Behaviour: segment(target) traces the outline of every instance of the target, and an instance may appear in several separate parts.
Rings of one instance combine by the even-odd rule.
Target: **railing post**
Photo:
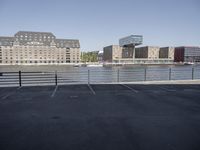
[[[19,86],[21,87],[22,86],[21,77],[21,71],[19,71]]]
[[[169,68],[169,80],[171,80],[171,68]]]
[[[146,74],[147,76],[147,70],[145,66],[144,73],[144,81],[146,81],[146,76],[147,78]]]
[[[117,71],[117,82],[119,82],[119,68]]]
[[[194,66],[192,69],[192,80],[194,80]]]
[[[55,83],[56,87],[58,83],[57,80],[57,71],[55,71]]]
[[[88,70],[88,84],[90,84],[90,70]]]

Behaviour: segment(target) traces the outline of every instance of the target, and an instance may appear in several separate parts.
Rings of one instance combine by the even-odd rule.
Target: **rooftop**
[[[80,44],[78,39],[56,39],[56,36],[54,35],[50,32],[43,32],[25,31],[19,31],[13,36],[15,37],[0,37],[0,45],[5,46],[12,46],[13,44],[13,42],[15,42],[20,45],[29,45],[34,43],[31,42],[34,42],[35,46],[37,42],[39,45],[50,46],[52,45],[50,44],[56,44],[57,47],[76,48],[80,48]]]

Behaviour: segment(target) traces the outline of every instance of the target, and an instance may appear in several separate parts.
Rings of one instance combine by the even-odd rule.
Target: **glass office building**
[[[132,35],[119,39],[119,44],[121,48],[122,46],[122,59],[128,60],[128,58],[130,62],[132,58],[132,60],[134,59],[135,51],[135,46],[142,44],[143,40],[143,36],[139,35]]]
[[[177,47],[175,48],[174,57],[174,61],[177,62],[200,62],[200,47],[186,47],[182,46],[184,47]]]
[[[139,35],[132,35],[119,39],[119,44],[121,47],[129,45],[135,45],[133,46],[141,45],[143,41],[143,36]]]

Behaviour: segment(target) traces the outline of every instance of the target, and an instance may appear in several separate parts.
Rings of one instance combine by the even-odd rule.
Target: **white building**
[[[48,32],[35,32],[19,31],[13,36],[15,37],[0,37],[0,64],[11,65],[18,65],[33,64],[31,65],[40,64],[58,64],[75,63],[79,63],[80,61],[80,47],[79,40],[69,39],[56,39],[56,38],[52,33]]]

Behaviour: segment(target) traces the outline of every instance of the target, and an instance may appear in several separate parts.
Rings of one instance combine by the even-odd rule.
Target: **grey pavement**
[[[11,87],[0,88],[0,150],[93,150],[200,150],[200,84],[169,84],[155,85],[151,84],[147,85],[139,84],[116,84],[118,85],[110,84],[104,85],[83,85],[49,86],[21,87],[23,88]]]

